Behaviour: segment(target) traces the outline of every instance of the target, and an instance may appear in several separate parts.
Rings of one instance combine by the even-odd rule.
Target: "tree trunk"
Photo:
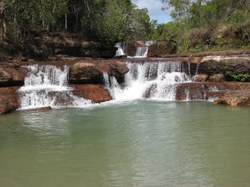
[[[2,41],[6,36],[6,26],[4,18],[4,3],[2,0],[0,3],[0,41]]]
[[[67,13],[65,13],[65,16],[64,19],[65,17],[64,28],[66,32],[68,28],[68,22],[67,18],[68,20]]]
[[[1,41],[6,38],[6,25],[4,19],[0,18],[0,41]]]

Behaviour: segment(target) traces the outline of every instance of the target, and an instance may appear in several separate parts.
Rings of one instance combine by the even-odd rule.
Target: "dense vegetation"
[[[170,10],[174,21],[161,25],[157,25],[152,37],[153,38],[159,40],[168,40],[172,45],[176,45],[178,52],[191,52],[213,50],[220,50],[250,48],[250,0],[177,0],[163,0],[166,4],[166,9]]]
[[[250,0],[161,0],[166,4],[165,9],[172,12],[170,13],[174,20],[165,24],[157,24],[156,20],[151,22],[146,9],[139,9],[129,0],[31,0],[0,0],[0,41],[5,40],[11,43],[17,44],[24,43],[35,33],[48,32],[59,32],[63,31],[67,32],[76,33],[84,37],[112,44],[118,41],[135,40],[146,40],[150,39],[157,40],[166,40],[172,49],[176,49],[176,52],[192,52],[208,50],[250,48]]]
[[[137,9],[135,5],[132,4],[130,0],[52,0],[2,0],[0,3],[0,39],[6,38],[15,42],[22,42],[31,34],[35,32],[48,31],[52,32],[61,31],[65,31],[74,33],[91,38],[97,39],[102,41],[114,43],[113,42],[131,39],[141,39],[146,38],[150,32],[150,20],[146,9]]]

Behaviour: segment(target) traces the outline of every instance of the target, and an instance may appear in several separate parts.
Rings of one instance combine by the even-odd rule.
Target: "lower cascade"
[[[125,82],[123,85],[119,85],[115,77],[111,76],[110,77],[105,73],[103,74],[106,86],[114,100],[133,100],[147,98],[155,99],[174,100],[176,99],[176,87],[179,83],[190,82],[191,78],[184,72],[183,64],[180,62],[152,62],[148,63],[148,62],[142,64],[140,63],[135,63],[127,62],[127,65],[130,71],[126,74],[125,78]]]
[[[125,80],[123,84],[119,84],[114,76],[110,76],[106,73],[103,73],[103,77],[106,87],[114,101],[129,101],[148,98],[155,100],[176,100],[176,89],[178,84],[187,82],[191,82],[190,76],[185,73],[183,63],[179,62],[155,62],[137,63],[127,62],[127,64],[129,71],[125,76]],[[92,102],[83,98],[78,97],[73,94],[73,89],[68,86],[68,80],[69,68],[66,66],[60,68],[55,66],[49,65],[37,66],[39,65],[32,65],[27,67],[29,68],[30,72],[25,79],[25,85],[19,89],[19,97],[21,105],[21,109],[29,109],[49,107],[53,108],[70,107],[83,107],[92,105]]]
[[[30,71],[29,75],[25,79],[24,86],[19,89],[19,100],[20,98],[21,109],[27,109],[49,107],[53,108],[68,107],[80,107],[86,105],[91,104],[91,101],[73,95],[72,88],[68,87],[68,79],[69,67],[65,66],[61,68],[55,66],[49,65],[37,66],[39,65],[31,65],[27,67]]]

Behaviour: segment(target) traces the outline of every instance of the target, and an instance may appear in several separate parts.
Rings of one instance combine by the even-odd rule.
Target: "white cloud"
[[[160,1],[162,0],[132,0],[133,3],[139,7],[137,8],[146,8],[148,9],[149,15],[152,18],[150,19],[154,19],[158,20],[158,23],[163,23],[169,21],[171,19],[167,11],[163,11],[162,8],[165,5]]]

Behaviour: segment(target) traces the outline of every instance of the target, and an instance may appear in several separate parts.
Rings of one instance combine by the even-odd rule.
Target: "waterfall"
[[[117,46],[117,49],[115,57],[120,57],[125,56],[125,54],[126,44],[122,42],[118,42],[120,43],[116,43],[115,46],[116,48]]]
[[[137,47],[135,56],[133,57],[136,58],[146,58],[148,53],[148,47],[146,46],[142,47]]]
[[[146,58],[148,54],[149,47],[156,42],[152,41],[146,41],[144,46],[140,47],[137,47],[135,56],[133,57],[136,58]]]
[[[171,100],[175,100],[176,92],[176,85],[180,83],[186,82],[190,82],[190,77],[186,73],[182,71],[183,67],[181,62],[159,62],[161,63],[153,62],[148,62],[143,64],[137,63],[133,63],[127,62],[127,65],[130,71],[126,74],[125,78],[125,82],[123,86],[119,85],[114,77],[108,77],[106,73],[104,76],[106,86],[109,90],[114,100],[133,100],[145,98]]]
[[[91,104],[91,101],[73,95],[72,88],[68,87],[68,77],[69,67],[65,66],[61,68],[55,66],[49,65],[37,66],[39,65],[31,65],[26,67],[31,71],[26,77],[24,82],[24,86],[19,89],[19,98],[21,106],[21,109],[26,109],[48,107],[56,108],[61,107],[79,107],[85,105]]]

